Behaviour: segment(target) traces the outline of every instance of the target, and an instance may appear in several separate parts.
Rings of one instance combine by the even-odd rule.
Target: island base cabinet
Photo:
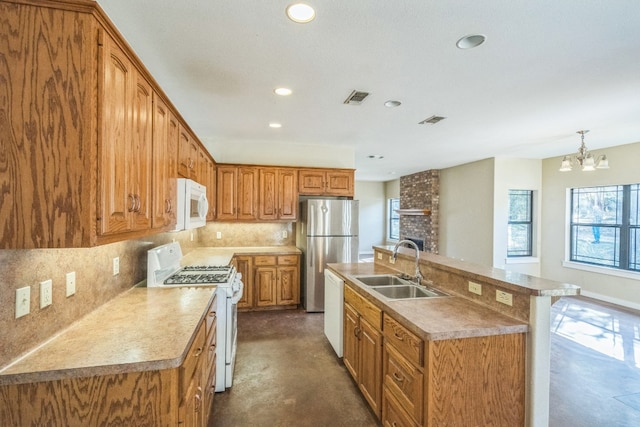
[[[380,418],[381,414],[382,390],[382,334],[380,328],[382,315],[381,311],[353,292],[349,287],[345,285],[345,294],[343,336],[344,342],[343,361],[374,413]]]

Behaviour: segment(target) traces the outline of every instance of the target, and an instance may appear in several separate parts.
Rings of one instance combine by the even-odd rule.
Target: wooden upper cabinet
[[[263,220],[297,220],[297,215],[298,198],[297,195],[297,170],[286,168],[270,168],[260,168],[259,175],[259,193],[258,219]]]
[[[354,171],[343,169],[300,169],[298,179],[298,190],[301,195],[326,195],[354,197]]]
[[[197,181],[199,150],[199,145],[188,129],[181,125],[180,124],[179,137],[179,142],[178,151],[179,155],[178,168],[178,175],[184,178],[189,178]]]
[[[217,166],[216,217],[219,220],[255,220],[257,217],[257,209],[258,199],[257,195],[258,183],[258,169],[253,167],[246,167],[230,165],[219,165]]]
[[[177,203],[175,170],[177,151],[177,121],[162,99],[154,93],[153,138],[152,187],[153,193],[152,228],[162,228],[175,226],[176,220],[176,203]]]
[[[151,226],[151,171],[153,96],[151,87],[137,71],[117,44],[106,35],[103,39],[104,71],[101,95],[103,102],[103,109],[99,163],[100,196],[99,201],[100,223],[99,234],[103,235],[147,229]]]
[[[207,194],[207,198],[209,202],[209,210],[207,214],[207,221],[211,221],[215,220],[216,216],[216,177],[215,162],[211,158],[207,156],[205,160],[206,164],[208,180],[204,184],[206,187]]]

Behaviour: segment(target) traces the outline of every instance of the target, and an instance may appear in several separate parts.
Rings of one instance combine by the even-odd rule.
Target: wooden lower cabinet
[[[343,360],[345,365],[352,376],[375,414],[380,418],[381,414],[382,390],[382,337],[381,328],[382,312],[376,307],[358,295],[347,286],[345,286],[344,295],[345,300],[344,309],[344,339]]]
[[[235,256],[232,262],[242,274],[244,286],[244,294],[237,307],[242,310],[249,310],[283,308],[296,308],[300,301],[300,254],[270,254],[268,255],[250,255]]]
[[[106,425],[147,426],[187,426],[203,427],[207,425],[212,403],[215,383],[215,363],[216,323],[214,298],[203,321],[198,327],[191,345],[181,366],[173,369],[153,370],[105,375],[96,375],[42,382],[0,386],[0,424],[4,426],[48,425],[72,427]]]
[[[384,312],[383,328],[384,342],[382,422],[386,426],[450,426],[465,425],[524,426],[525,381],[525,333],[431,341],[424,341],[413,333],[404,325]]]

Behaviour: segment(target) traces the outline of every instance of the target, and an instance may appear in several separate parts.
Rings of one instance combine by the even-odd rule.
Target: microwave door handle
[[[205,194],[201,194],[198,204],[198,214],[200,218],[205,218],[207,214],[208,210],[208,201]]]

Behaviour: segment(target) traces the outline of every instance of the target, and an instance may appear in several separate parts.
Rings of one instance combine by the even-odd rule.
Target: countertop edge
[[[464,304],[470,308],[477,308],[479,312],[489,310],[495,313],[496,317],[501,317],[509,321],[510,324],[496,325],[495,327],[482,327],[463,329],[453,329],[445,331],[431,332],[422,329],[402,313],[402,308],[394,301],[387,301],[374,295],[373,292],[361,287],[350,275],[340,268],[346,264],[326,264],[328,268],[346,281],[350,282],[357,293],[391,316],[402,320],[410,330],[426,340],[435,341],[451,339],[457,339],[499,335],[518,333],[527,333],[529,330],[529,325],[523,321],[492,310],[489,308],[472,302],[458,296],[452,295],[442,298],[453,298],[464,302]],[[374,274],[397,274],[398,272],[390,268],[383,266],[369,264],[370,268]],[[432,300],[430,301],[436,301],[439,297]]]

